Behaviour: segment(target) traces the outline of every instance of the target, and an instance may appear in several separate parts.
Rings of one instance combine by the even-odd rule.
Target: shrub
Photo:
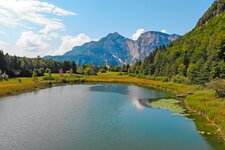
[[[0,69],[0,81],[5,81],[3,80],[7,81],[9,77],[5,72],[3,74],[1,70]]]
[[[133,73],[129,73],[129,76],[134,77],[135,77],[135,74]]]
[[[106,73],[106,70],[104,69],[100,69],[99,72],[102,73]]]
[[[38,71],[39,70],[35,69],[34,68],[32,76],[32,80],[36,83],[38,82]]]
[[[7,81],[9,77],[6,73],[4,73],[1,75],[1,79]]]
[[[51,76],[45,76],[44,75],[43,80],[53,80],[55,79]]]
[[[152,78],[159,81],[168,82],[170,81],[169,77],[159,76]]]
[[[213,88],[215,90],[216,94],[219,98],[225,98],[225,81],[221,80],[217,80],[212,82],[208,85],[210,87],[208,88]]]
[[[173,76],[172,79],[173,82],[178,83],[191,84],[191,81],[187,78],[183,76],[177,75],[175,76]]]
[[[46,72],[47,76],[43,77],[43,80],[54,80],[54,79],[51,74],[51,70],[50,69],[46,69],[45,74]]]
[[[225,74],[222,74],[220,75],[221,79],[225,79]]]
[[[17,80],[19,81],[17,82],[22,83],[22,80],[20,79]]]
[[[61,77],[56,80],[58,83],[69,83],[69,81],[63,77]]]

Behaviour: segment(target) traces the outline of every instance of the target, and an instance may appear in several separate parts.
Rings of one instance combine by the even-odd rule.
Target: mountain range
[[[81,65],[91,64],[99,66],[105,65],[107,62],[109,65],[118,66],[124,64],[132,64],[138,60],[142,60],[152,52],[158,47],[165,46],[169,44],[173,41],[179,38],[181,36],[174,34],[170,35],[165,33],[160,32],[150,31],[151,32],[146,32],[140,35],[140,36],[137,40],[133,40],[124,37],[117,32],[108,34],[107,36],[103,38],[98,41],[93,41],[85,44],[81,46],[75,46],[72,50],[67,52],[63,55],[59,56],[45,56],[44,59],[52,59],[60,61],[68,60],[70,61],[74,61],[76,64]]]

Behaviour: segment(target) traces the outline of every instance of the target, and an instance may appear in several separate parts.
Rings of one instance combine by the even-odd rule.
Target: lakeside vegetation
[[[185,113],[186,109],[182,108],[184,107],[180,105],[181,103],[182,102],[176,99],[159,99],[161,100],[153,101],[149,102],[148,105],[149,106],[153,108],[156,108],[168,110],[172,112],[176,115],[186,115]]]

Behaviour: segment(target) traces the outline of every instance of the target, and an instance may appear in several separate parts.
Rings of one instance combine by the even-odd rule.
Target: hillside
[[[144,63],[134,65],[130,70],[131,73],[140,72],[147,75],[162,76],[172,77],[175,76],[187,77],[191,81],[195,83],[204,83],[216,78],[225,78],[225,15],[224,8],[225,4],[225,0],[221,0],[219,1],[215,1],[214,3],[203,16],[199,21],[196,26],[193,30],[177,40],[171,43],[170,47],[164,47],[155,51],[149,57],[145,59]]]
[[[74,47],[71,51],[69,51],[62,56],[47,56],[44,58],[50,58],[61,61],[65,60],[74,61],[80,65],[91,64],[99,66],[105,65],[107,61],[110,65],[118,66],[126,63],[129,64],[134,62],[138,59],[142,60],[158,47],[163,45],[167,45],[178,38],[180,36],[173,34],[175,35],[170,35],[163,33],[159,32],[155,32],[151,31],[153,32],[148,32],[144,33],[135,41],[124,37],[117,33],[111,33],[106,36],[98,41],[94,42],[90,42],[85,44],[81,46]]]

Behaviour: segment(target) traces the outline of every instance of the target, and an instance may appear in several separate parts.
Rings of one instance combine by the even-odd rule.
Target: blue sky
[[[195,25],[198,20],[210,6],[214,0],[109,0],[28,0],[0,0],[0,48],[9,53],[23,56],[34,57],[38,55],[44,56],[50,54],[52,55],[61,54],[69,50],[74,46],[78,46],[83,44],[92,40],[97,40],[112,32],[117,32],[126,37],[131,38],[134,33],[136,36],[145,31],[159,31],[163,30],[171,34],[174,33],[182,35],[191,30]],[[137,29],[139,32],[136,34]]]

